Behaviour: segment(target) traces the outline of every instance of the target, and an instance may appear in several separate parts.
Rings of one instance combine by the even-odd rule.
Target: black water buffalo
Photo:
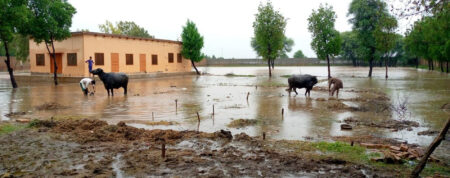
[[[121,87],[124,89],[124,95],[128,94],[127,93],[128,76],[126,74],[122,73],[116,73],[110,72],[112,73],[106,73],[100,68],[93,70],[90,72],[94,75],[98,75],[104,84],[105,88],[107,91],[109,96],[111,90],[111,95],[114,96],[113,89],[117,89]]]
[[[298,95],[296,89],[306,88],[305,97],[307,93],[309,98],[310,94],[310,90],[314,87],[313,86],[318,83],[316,76],[308,75],[310,74],[307,74],[303,75],[294,75],[288,78],[288,80],[289,88],[285,90],[288,91],[290,96],[290,94],[292,90]]]

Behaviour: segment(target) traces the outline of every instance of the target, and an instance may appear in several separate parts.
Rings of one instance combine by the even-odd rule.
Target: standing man
[[[80,86],[81,88],[83,93],[87,96],[89,93],[89,95],[93,95],[95,92],[95,80],[94,80],[90,78],[83,78],[80,82]],[[92,87],[92,91],[94,91],[90,93],[88,88],[89,86],[90,84]]]
[[[89,76],[91,76],[91,73],[94,62],[92,59],[92,56],[90,56],[88,60],[85,61],[85,63],[88,63],[89,71]]]

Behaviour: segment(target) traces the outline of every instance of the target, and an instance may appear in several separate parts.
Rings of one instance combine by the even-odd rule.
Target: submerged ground
[[[0,174],[33,175],[100,175],[109,176],[138,175],[271,176],[356,176],[361,177],[373,175],[395,177],[406,172],[385,172],[399,167],[409,171],[415,163],[410,161],[388,166],[369,160],[383,155],[383,152],[365,148],[364,144],[381,144],[393,146],[407,145],[411,148],[422,148],[429,144],[450,115],[444,105],[450,102],[450,75],[409,68],[391,68],[389,79],[384,80],[384,70],[376,69],[372,79],[367,78],[367,68],[332,67],[333,76],[343,79],[344,87],[339,99],[327,96],[326,67],[275,67],[275,77],[268,78],[266,67],[208,67],[200,69],[208,74],[199,77],[189,76],[157,79],[133,80],[129,83],[129,95],[124,97],[120,88],[114,97],[108,97],[100,82],[95,96],[83,97],[78,84],[62,84],[56,87],[48,83],[37,83],[21,84],[22,88],[11,90],[6,77],[0,80],[1,120],[3,130],[20,130],[0,135]],[[318,76],[320,82],[313,90],[309,99],[304,97],[304,90],[300,90],[299,95],[289,97],[286,91],[287,77],[292,74],[310,74]],[[439,161],[427,169],[426,173],[450,174],[446,168],[449,163],[449,141],[444,141],[433,156]],[[48,119],[53,117],[55,125],[26,128],[27,124],[16,124],[15,119]],[[161,159],[160,137],[167,140],[167,158]],[[226,133],[219,134],[220,130],[229,130],[234,137],[230,141]],[[129,126],[148,129],[128,133]],[[341,130],[341,124],[349,124],[353,130]],[[108,126],[107,123],[115,125],[122,121],[128,125]],[[354,147],[348,146],[352,140],[356,143]],[[105,121],[87,120],[82,118],[99,119]],[[169,129],[177,131],[163,131],[154,129]],[[266,135],[266,140],[262,140],[262,135]],[[201,120],[199,125],[197,111]]]

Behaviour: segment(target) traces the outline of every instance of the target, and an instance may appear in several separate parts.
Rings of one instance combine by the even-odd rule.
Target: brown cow
[[[330,93],[332,97],[333,96],[335,91],[336,91],[337,96],[335,97],[338,97],[340,87],[341,88],[343,88],[343,83],[340,79],[336,78],[330,78],[329,80],[329,95]],[[333,87],[331,88],[331,86],[333,83]],[[331,89],[330,91],[330,87]]]

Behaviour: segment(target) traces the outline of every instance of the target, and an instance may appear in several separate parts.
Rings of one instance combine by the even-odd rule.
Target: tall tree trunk
[[[268,63],[269,73],[269,77],[273,76],[271,74],[271,61],[272,60],[268,59]]]
[[[356,60],[354,59],[352,59],[352,63],[355,68],[356,66]]]
[[[368,77],[372,77],[372,73],[373,63],[373,58],[369,59],[369,72]]]
[[[4,42],[4,46],[6,55],[6,59],[5,61],[10,77],[11,83],[13,88],[17,88],[18,86],[15,80],[15,78],[13,74],[13,69],[11,68],[10,61],[10,57],[9,53],[8,44],[5,40]]]
[[[327,55],[327,59],[328,73],[328,79],[332,78],[331,77],[330,72],[330,66],[329,55]]]
[[[57,76],[57,71],[58,67],[56,61],[55,48],[54,50],[53,42],[50,42],[50,45],[52,45],[52,50],[51,52],[48,46],[48,44],[49,43],[45,42],[46,46],[47,49],[50,55],[50,56],[53,60],[54,68],[54,73],[53,71],[54,77],[54,84],[57,85],[58,85]]]
[[[449,62],[447,60],[446,65],[446,72],[449,73],[449,63],[448,65]]]
[[[442,61],[438,62],[440,63],[441,72],[444,72],[444,68],[443,63]]]
[[[387,63],[388,59],[387,57],[385,60],[385,64],[386,72],[385,77],[387,80],[388,76],[388,61]]]
[[[440,133],[429,146],[427,149],[427,150],[421,159],[418,164],[414,169],[411,174],[411,178],[412,176],[414,178],[419,177],[420,172],[422,171],[425,166],[427,162],[429,157],[432,153],[439,145],[445,138],[445,136],[449,129],[450,125],[450,119],[448,119],[447,122],[444,127],[441,131]]]
[[[431,70],[431,63],[429,59],[428,62],[428,70]]]
[[[434,70],[434,61],[433,60],[429,60],[431,61],[431,70],[435,71]]]
[[[274,60],[276,59],[272,59],[271,61],[272,69],[274,69]]]
[[[416,55],[416,70],[418,68],[419,64],[419,59]]]
[[[201,74],[199,72],[195,65],[194,61],[192,60],[190,60],[192,64],[192,65],[194,68],[198,76],[199,75]]]

